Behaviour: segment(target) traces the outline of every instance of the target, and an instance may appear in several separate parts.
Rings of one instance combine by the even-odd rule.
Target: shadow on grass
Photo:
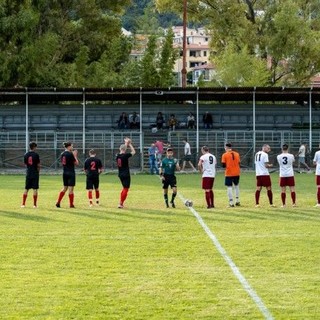
[[[276,208],[268,209],[267,211],[260,208],[251,209],[241,208],[241,210],[237,209],[228,209],[224,211],[218,210],[214,212],[214,217],[206,217],[206,219],[211,220],[217,220],[221,221],[221,217],[226,217],[233,218],[238,220],[239,218],[255,220],[275,220],[279,218],[292,221],[305,221],[310,220],[320,222],[320,215],[313,209],[305,209],[302,211],[297,208],[292,209],[288,208]],[[223,221],[232,222],[231,220],[223,219]]]
[[[97,215],[99,214],[88,212],[90,211],[89,209],[87,214],[87,212],[78,211],[74,209],[69,209],[71,210],[58,210],[62,213],[65,213],[69,215],[79,216],[87,218],[95,219],[100,220],[120,220],[125,221],[125,219],[121,219],[121,216],[116,213],[117,212],[103,211],[98,211],[102,214],[101,215]]]
[[[68,214],[89,218],[107,220],[121,220],[124,222],[130,223],[131,221],[126,219],[128,218],[146,220],[154,221],[155,219],[160,220],[164,220],[169,222],[173,220],[169,218],[182,216],[181,214],[181,210],[177,209],[170,208],[166,209],[169,211],[162,210],[158,210],[135,208],[126,208],[122,209],[115,209],[111,210],[109,209],[105,211],[101,211],[101,216],[96,213],[84,212],[72,210],[69,210],[65,213]],[[186,213],[183,213],[183,219],[190,217],[190,215]]]
[[[6,217],[14,218],[16,219],[33,221],[38,222],[46,222],[50,221],[59,222],[64,222],[59,220],[43,216],[25,213],[13,212],[0,210],[0,215]]]

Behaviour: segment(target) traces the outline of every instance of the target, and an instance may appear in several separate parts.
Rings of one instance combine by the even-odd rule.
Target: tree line
[[[128,0],[0,0],[0,86],[5,87],[17,87],[21,86],[36,87],[128,87],[171,86],[177,84],[173,75],[173,69],[177,53],[172,47],[173,35],[170,29],[165,33],[161,28],[161,16],[172,17],[172,26],[181,18],[183,1],[169,0],[132,1]],[[199,85],[222,86],[302,86],[310,84],[310,79],[320,71],[320,2],[316,0],[187,0],[188,24],[199,25],[207,28],[211,36],[211,60],[216,70],[216,75],[212,82]],[[129,54],[136,44],[133,37],[127,37],[122,34],[121,27],[130,20],[130,10],[134,10],[130,22],[132,32],[148,34],[147,47],[141,60],[131,60]],[[165,23],[170,26],[168,19]]]

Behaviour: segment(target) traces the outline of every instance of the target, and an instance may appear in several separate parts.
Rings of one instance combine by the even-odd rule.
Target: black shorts
[[[191,161],[192,157],[191,155],[185,155],[184,157],[184,161]]]
[[[128,189],[130,188],[131,180],[130,174],[129,176],[119,176],[119,178],[122,184],[123,188],[127,188]]]
[[[176,187],[177,183],[175,175],[164,175],[164,180],[162,180],[163,185],[163,189],[168,189],[169,185],[171,188]]]
[[[39,176],[36,176],[32,177],[26,177],[25,185],[25,189],[27,190],[32,189],[39,189]]]
[[[75,173],[63,173],[63,185],[66,186],[75,186],[76,180],[76,178]]]
[[[89,190],[94,189],[98,189],[99,187],[99,176],[97,175],[98,176],[93,176],[91,177],[87,176],[86,185],[86,189]]]
[[[234,185],[237,186],[239,184],[240,176],[234,176],[230,177],[225,177],[225,186],[230,186]]]

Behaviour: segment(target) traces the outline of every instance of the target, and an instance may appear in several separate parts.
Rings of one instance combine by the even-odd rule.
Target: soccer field
[[[67,196],[63,199],[60,210],[54,206],[63,182],[61,176],[41,175],[38,208],[32,209],[32,189],[29,193],[26,208],[20,208],[25,179],[23,175],[1,175],[0,240],[0,277],[1,281],[0,318],[5,319],[281,319],[320,319],[319,299],[320,295],[320,208],[314,208],[316,201],[316,189],[314,175],[300,174],[296,176],[297,208],[292,208],[289,192],[287,196],[287,208],[280,208],[280,193],[277,173],[272,174],[275,209],[269,207],[265,189],[261,193],[260,208],[254,208],[255,177],[253,173],[243,173],[240,181],[241,207],[227,208],[227,198],[223,174],[219,172],[215,184],[215,209],[207,210],[199,174],[178,174],[178,195],[175,209],[165,207],[159,177],[140,174],[132,175],[132,185],[124,209],[117,208],[121,186],[116,175],[108,174],[100,176],[101,206],[89,208],[85,187],[85,175],[78,175],[75,190],[75,209],[69,209]],[[183,199],[191,199],[195,205],[190,209],[184,206]]]

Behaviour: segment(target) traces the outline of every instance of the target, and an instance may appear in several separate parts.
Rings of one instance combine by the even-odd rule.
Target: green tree
[[[162,45],[162,49],[160,55],[158,70],[159,70],[159,86],[166,87],[172,86],[174,83],[174,79],[173,70],[176,58],[177,58],[177,52],[172,48],[173,44],[174,34],[171,28],[170,28],[164,40]]]
[[[223,57],[223,52],[232,48],[233,54],[243,55],[243,48],[252,59],[251,66],[255,64],[256,59],[262,60],[269,69],[270,73],[268,84],[294,86],[308,84],[311,77],[320,72],[320,57],[319,53],[320,31],[320,4],[318,0],[307,1],[303,0],[263,0],[259,1],[251,0],[188,0],[188,19],[203,23],[210,31],[212,38],[212,51],[217,53],[211,57],[213,62]],[[172,10],[177,13],[182,12],[183,1],[157,0],[156,3],[159,10],[165,11]],[[252,70],[252,79],[248,82],[258,85],[264,85],[265,71],[262,67],[260,78],[256,74],[256,70]],[[234,79],[240,79],[242,74],[234,75]],[[218,73],[226,73],[226,71],[218,69]],[[221,68],[225,65],[218,63]]]
[[[155,35],[150,35],[147,47],[143,57],[139,65],[141,72],[140,82],[140,86],[145,87],[167,87],[173,85],[174,83],[173,69],[175,61],[177,55],[172,45],[174,36],[172,30],[170,29],[165,37],[159,37]]]
[[[157,67],[157,61],[158,57],[157,52],[157,38],[155,35],[151,35],[149,38],[148,44],[146,50],[142,59],[140,63],[141,72],[141,76],[140,85],[143,87],[154,87],[158,86],[159,82],[159,77]]]
[[[5,86],[79,86],[85,84],[90,85],[86,76],[87,69],[99,71],[94,68],[89,68],[91,64],[99,62],[107,51],[109,56],[113,56],[114,40],[121,38],[121,23],[118,17],[131,0],[119,0],[115,2],[110,0],[33,0],[22,1],[12,0],[10,1],[0,1],[0,85]]]
[[[246,87],[255,86],[258,84],[261,86],[266,86],[269,84],[270,76],[270,70],[268,70],[265,61],[251,55],[246,47],[239,51],[234,46],[230,45],[225,51],[215,58],[215,62],[216,66],[219,71],[216,78],[212,82],[206,85],[231,86],[239,86]]]
[[[158,34],[159,32],[160,25],[158,19],[157,20],[156,9],[154,4],[152,1],[147,4],[145,8],[144,7],[143,15],[140,16],[136,23],[136,32],[144,34]]]

